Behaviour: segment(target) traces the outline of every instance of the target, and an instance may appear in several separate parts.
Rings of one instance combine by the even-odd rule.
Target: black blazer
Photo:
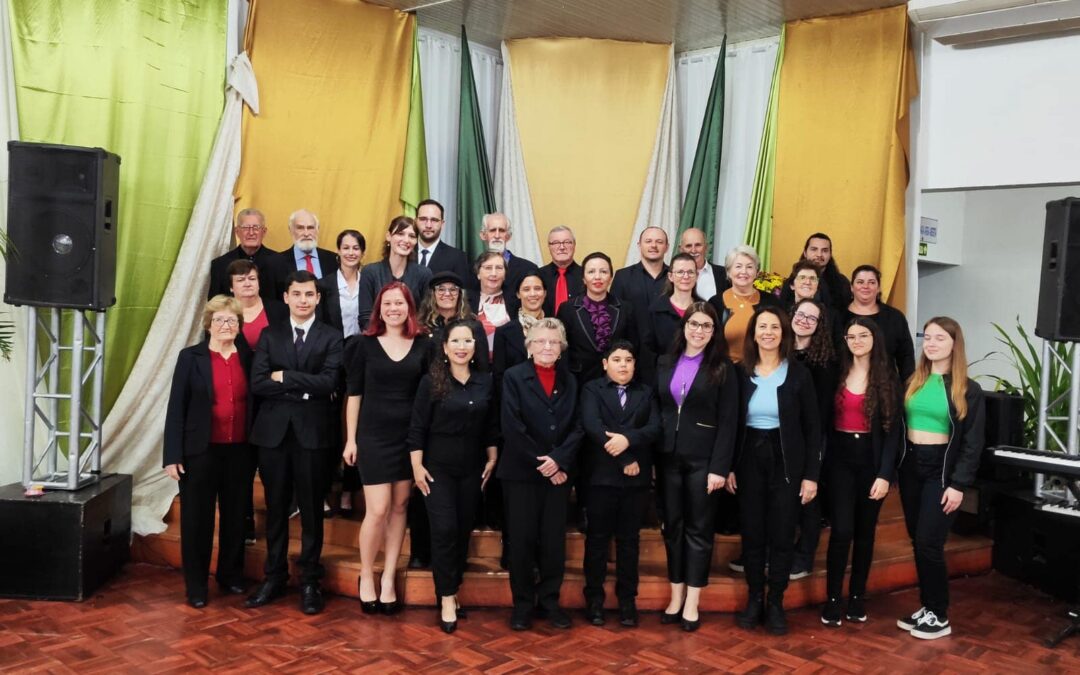
[[[524,330],[516,315],[510,322],[496,329],[493,342],[492,371],[496,382],[496,386],[501,390],[502,377],[508,369],[521,363],[528,361],[528,355],[524,340]]]
[[[462,250],[440,241],[436,245],[430,256],[426,267],[430,270],[433,275],[444,271],[452,272],[460,277],[463,284],[467,285],[471,277],[476,277],[466,253]],[[419,261],[419,249],[417,253]]]
[[[634,307],[639,316],[644,319],[650,306],[654,300],[662,295],[667,281],[668,265],[664,264],[662,274],[654,279],[645,269],[643,263],[639,262],[616,271],[611,285],[610,292],[622,300],[630,302]]]
[[[705,263],[710,266],[715,282],[717,294],[721,294],[726,290],[731,287],[731,283],[727,276],[725,267],[720,265],[709,262]]]
[[[797,486],[801,480],[818,481],[823,455],[822,433],[820,425],[820,415],[814,383],[810,372],[804,365],[793,359],[788,359],[788,371],[785,381],[777,390],[780,425],[779,431],[786,481]],[[739,436],[735,461],[736,474],[746,438],[746,420],[749,401],[756,388],[745,368],[740,367],[741,393]]]
[[[707,461],[709,472],[726,477],[731,470],[739,420],[739,377],[734,365],[727,361],[723,382],[719,385],[711,383],[704,362],[695,377],[680,409],[669,388],[679,358],[668,354],[659,359],[657,367],[657,383],[663,427],[664,439],[661,451],[667,454],[675,454]]]
[[[255,264],[258,270],[260,295],[264,300],[271,299],[281,300],[281,294],[277,292],[278,279],[281,275],[279,271],[280,254],[264,246],[260,246],[253,256],[248,256],[238,245],[236,248],[223,255],[212,260],[210,267],[210,281],[207,299],[219,294],[231,295],[231,279],[227,273],[228,265],[237,260],[249,260]]]
[[[580,385],[603,375],[602,364],[602,352],[596,347],[594,330],[590,316],[583,303],[585,295],[567,301],[560,308],[557,317],[565,326],[569,347],[564,357],[569,363],[569,369],[578,379]],[[620,339],[629,340],[639,352],[641,346],[640,325],[636,318],[633,307],[608,293],[607,302],[612,315],[611,323],[612,329],[611,342]]]
[[[539,268],[539,274],[545,283],[546,293],[543,309],[545,316],[555,316],[555,290],[558,279],[557,266],[553,263],[549,263]],[[566,275],[568,295],[568,301],[586,293],[583,273],[583,269],[576,261],[572,261],[567,270]]]
[[[651,386],[631,381],[626,390],[627,397],[625,409],[619,404],[617,385],[605,376],[586,383],[581,395],[581,419],[585,436],[582,451],[583,474],[588,476],[590,484],[619,487],[646,486],[651,484],[652,454],[654,445],[662,435],[659,408]],[[612,456],[603,448],[608,439],[605,432],[625,434],[630,446],[616,458]],[[638,463],[640,471],[637,476],[629,477],[622,470],[634,462]]]
[[[214,401],[212,370],[210,359],[209,342],[204,341],[180,351],[176,364],[166,414],[163,449],[163,466],[181,463],[187,458],[206,452],[210,443],[212,405]],[[252,353],[245,343],[236,341],[237,353],[246,376],[250,379]],[[251,397],[249,394],[248,417],[249,430],[251,425]]]
[[[333,275],[325,276],[317,281],[317,286],[321,296],[317,310],[316,316],[318,320],[335,328],[344,335],[344,330],[337,276],[336,271]],[[362,332],[366,325],[361,323],[358,316],[356,329]]]
[[[286,290],[285,282],[289,274],[298,270],[294,254],[294,249],[291,244],[287,249],[278,254],[278,265],[277,298],[281,299]],[[337,253],[321,248],[316,247],[316,251],[322,275],[319,279],[333,276],[339,268]]]
[[[294,346],[294,334],[289,321],[272,325],[263,331],[252,366],[251,391],[261,399],[250,439],[253,445],[271,448],[280,446],[291,424],[302,448],[311,449],[329,448],[335,437],[332,427],[340,422],[331,415],[331,399],[339,387],[343,354],[343,340],[341,334],[331,327],[317,320],[312,324],[299,356]],[[284,370],[282,383],[271,380],[271,373]]]
[[[496,472],[499,479],[542,483],[550,480],[536,470],[540,463],[536,458],[545,455],[550,456],[564,472],[573,473],[577,453],[583,434],[577,419],[578,389],[576,380],[565,368],[558,368],[553,395],[549,398],[545,392],[531,361],[512,367],[503,375],[501,401],[501,428],[503,439],[503,451]]]

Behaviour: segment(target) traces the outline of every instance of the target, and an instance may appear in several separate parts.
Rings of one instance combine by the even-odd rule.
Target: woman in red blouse
[[[166,417],[163,466],[169,477],[178,481],[181,501],[181,554],[188,604],[200,609],[207,604],[207,583],[213,545],[215,502],[219,512],[217,581],[222,592],[237,594],[245,592],[243,576],[245,489],[250,487],[253,454],[247,443],[249,411],[248,382],[251,354],[245,342],[236,340],[243,327],[243,310],[238,300],[219,294],[206,303],[203,313],[203,325],[208,334],[204,341],[181,351],[177,359]]]
[[[260,295],[259,271],[252,261],[245,259],[240,259],[230,263],[227,269],[231,285],[231,293],[239,302],[242,309],[243,320],[240,332],[248,346],[254,351],[263,330],[271,323],[288,320],[288,309],[281,300],[265,301]]]

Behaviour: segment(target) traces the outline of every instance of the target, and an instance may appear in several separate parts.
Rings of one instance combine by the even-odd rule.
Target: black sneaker
[[[792,568],[789,574],[789,580],[798,580],[810,576],[811,572],[811,567],[797,562]]]
[[[910,632],[913,637],[928,640],[938,639],[947,636],[951,634],[951,627],[947,618],[939,619],[934,612],[927,610],[915,626]]]
[[[733,559],[728,562],[728,566],[731,571],[735,572],[740,574],[745,572],[744,561],[743,556],[740,554],[737,558]]]
[[[829,599],[822,609],[821,616],[821,622],[827,626],[838,627],[842,625],[842,613],[840,599],[835,597]]]
[[[786,635],[788,632],[788,625],[786,619],[786,614],[781,602],[770,601],[767,605],[764,623],[766,631],[774,635]]]
[[[912,615],[903,617],[897,621],[897,627],[902,630],[906,631],[910,631],[915,628],[915,627],[927,611],[926,607],[922,607]]]
[[[849,621],[858,622],[866,622],[867,616],[865,611],[864,600],[862,596],[852,595],[849,599],[846,613],[846,617]]]

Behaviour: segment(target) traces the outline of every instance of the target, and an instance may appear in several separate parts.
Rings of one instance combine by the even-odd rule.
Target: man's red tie
[[[309,253],[304,256],[305,261],[306,269],[309,273],[313,274],[315,273],[312,260],[312,257]]]
[[[555,291],[555,311],[557,315],[560,305],[568,300],[568,291],[566,275],[567,268],[557,268],[558,276]]]

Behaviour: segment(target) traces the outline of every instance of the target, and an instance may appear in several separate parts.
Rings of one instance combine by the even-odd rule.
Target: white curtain
[[[498,207],[512,221],[513,235],[510,247],[514,254],[539,264],[543,260],[533,211],[520,138],[517,126],[513,94],[510,55],[505,42],[501,45],[505,71],[502,83],[494,182],[495,199]]]
[[[717,207],[717,227],[713,244],[713,260],[722,264],[726,252],[742,241],[748,213],[760,140],[762,134],[779,37],[728,45],[725,68],[724,123],[723,145]],[[686,191],[700,129],[719,53],[719,47],[677,55],[677,89],[680,143],[682,150],[682,194]]]
[[[179,350],[196,342],[201,332],[201,316],[210,261],[230,248],[234,185],[240,170],[242,110],[245,104],[257,115],[259,107],[255,76],[246,53],[241,53],[233,59],[228,70],[224,109],[206,172],[170,279],[137,360],[114,406],[105,421],[105,446],[102,455],[106,471],[132,474],[134,479],[132,503],[132,530],[141,535],[157,533],[166,529],[162,520],[177,492],[177,485],[161,470],[163,430],[173,370]]]
[[[659,120],[647,177],[625,262],[626,266],[640,261],[640,253],[637,242],[645,227],[660,227],[668,233],[668,239],[672,241],[678,228],[682,195],[685,188],[679,177],[680,173],[677,102],[675,94],[675,62],[672,56]],[[673,252],[669,248],[668,259]]]
[[[450,244],[456,244],[456,196],[458,129],[458,116],[460,93],[461,37],[421,27],[418,34],[430,195],[445,207],[445,219],[443,240]],[[497,129],[504,61],[498,51],[470,41],[469,45],[489,165],[495,166]]]

